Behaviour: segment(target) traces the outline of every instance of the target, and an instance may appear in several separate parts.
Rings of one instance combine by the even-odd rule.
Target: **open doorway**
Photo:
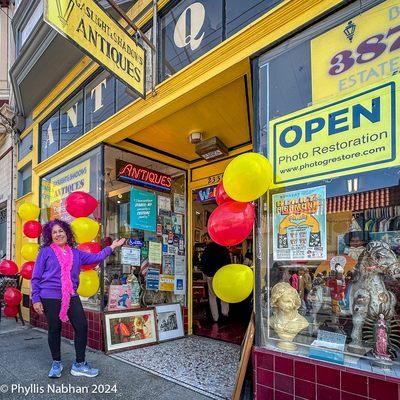
[[[233,263],[252,265],[253,256],[253,238],[252,234],[241,244],[226,248],[213,243],[207,232],[208,220],[212,212],[217,206],[215,199],[215,186],[199,188],[193,191],[192,196],[193,201],[192,208],[193,267],[193,333],[197,335],[241,345],[249,321],[252,309],[252,295],[242,302],[235,304],[226,304],[216,298],[212,290],[212,277],[219,268],[226,264]]]

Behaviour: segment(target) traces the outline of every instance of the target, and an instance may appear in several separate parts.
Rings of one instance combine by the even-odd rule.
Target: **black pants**
[[[61,361],[61,333],[62,323],[59,317],[61,306],[61,299],[42,298],[41,299],[48,324],[48,342],[52,356],[54,361]],[[85,361],[85,353],[87,341],[87,329],[88,331],[87,320],[79,296],[71,297],[69,309],[67,314],[75,332],[75,336],[74,340],[76,356],[76,362],[80,363]]]

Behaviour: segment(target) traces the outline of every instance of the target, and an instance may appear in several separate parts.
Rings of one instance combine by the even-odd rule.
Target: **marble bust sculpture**
[[[277,346],[283,349],[292,351],[297,349],[295,344],[291,343],[295,336],[309,325],[309,322],[301,315],[298,312],[301,302],[298,292],[287,282],[280,282],[273,287],[271,291],[270,306],[272,307],[273,313],[269,320],[269,325],[276,333],[280,339],[285,340],[281,342],[278,342]]]

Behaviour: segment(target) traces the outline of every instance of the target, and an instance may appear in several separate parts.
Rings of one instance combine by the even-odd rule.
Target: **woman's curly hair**
[[[50,246],[53,242],[52,237],[52,231],[53,227],[57,225],[61,227],[65,231],[67,238],[67,243],[71,248],[75,246],[75,238],[69,223],[58,219],[55,219],[48,222],[43,226],[42,233],[42,247]]]

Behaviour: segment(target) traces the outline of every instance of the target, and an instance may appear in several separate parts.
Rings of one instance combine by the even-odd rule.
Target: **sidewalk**
[[[71,364],[74,360],[74,347],[69,341],[62,339],[62,354],[64,369],[61,379],[48,379],[47,375],[51,361],[50,354],[47,343],[47,336],[44,332],[28,327],[29,328],[5,332],[0,329],[0,399],[29,399],[33,400],[50,399],[54,400],[59,399],[101,399],[176,400],[208,400],[210,398],[145,371],[90,349],[87,350],[87,360],[100,370],[100,375],[95,378],[75,377],[70,374],[69,369]]]

